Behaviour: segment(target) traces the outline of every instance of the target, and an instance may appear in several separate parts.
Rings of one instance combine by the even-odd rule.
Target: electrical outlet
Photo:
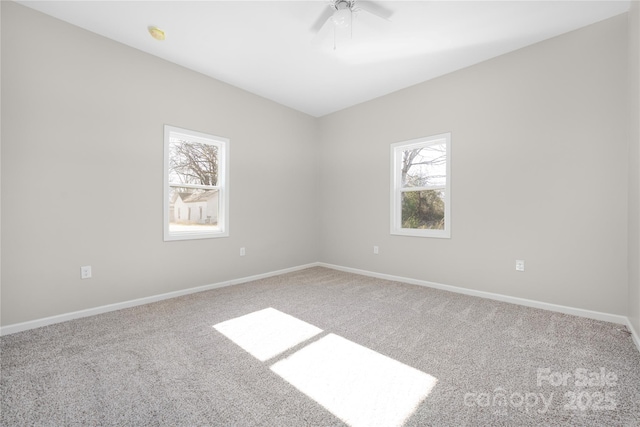
[[[92,271],[91,266],[82,266],[81,269],[81,279],[90,279],[92,276]]]
[[[378,253],[379,255],[379,248],[378,246],[374,246],[373,249],[373,253],[377,255]]]
[[[516,271],[519,271],[524,272],[525,270],[525,261],[523,260],[516,260],[516,264],[515,267]]]
[[[245,256],[246,252],[244,247],[241,247],[240,250],[240,256]]]

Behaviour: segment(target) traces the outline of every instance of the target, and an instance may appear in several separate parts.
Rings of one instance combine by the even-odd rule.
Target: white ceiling
[[[311,115],[319,117],[549,38],[628,11],[631,1],[387,1],[375,2],[372,7],[393,12],[388,22],[365,12],[359,13],[353,23],[353,39],[339,43],[334,51],[332,31],[321,38],[312,30],[318,19],[329,8],[327,0],[295,1],[19,1],[27,6],[106,37],[165,59]],[[146,30],[152,24],[166,31],[166,40],[161,42],[153,39]],[[364,7],[368,2],[358,1]]]

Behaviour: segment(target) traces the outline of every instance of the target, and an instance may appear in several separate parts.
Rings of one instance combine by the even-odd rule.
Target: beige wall
[[[627,314],[627,190],[628,186],[627,17],[622,15],[328,116],[321,119],[321,170],[323,210],[322,262],[619,315]],[[450,131],[452,135],[452,239],[431,239],[389,235],[389,147],[391,143]],[[515,259],[526,260],[526,273],[515,272]],[[380,246],[380,255],[373,255],[372,245]]]
[[[628,313],[636,332],[640,334],[640,172],[640,43],[640,3],[634,0],[629,13],[629,58],[630,130],[629,181],[629,296],[628,300],[629,304]]]
[[[11,324],[306,264],[318,260],[318,169],[315,119],[238,89],[70,25],[11,2],[2,3],[2,326]],[[162,214],[163,168],[163,127],[164,123],[230,138],[231,171],[230,238],[163,242]],[[93,280],[80,280],[81,265],[93,265]],[[246,257],[239,257],[239,247],[246,247]]]
[[[631,268],[638,241],[626,238],[638,221],[630,218],[637,203],[637,158],[628,162],[627,16],[617,17],[317,120],[313,118],[15,4],[2,1],[2,326],[319,261],[614,314],[634,313],[636,323],[640,307],[637,262]],[[162,242],[162,128],[165,123],[231,138],[231,237],[225,239]],[[452,239],[431,239],[389,235],[389,147],[392,142],[452,131],[453,163]],[[79,280],[79,266],[93,265],[93,280]],[[515,258],[527,261],[524,274],[514,271]],[[136,205],[135,219],[121,212],[126,204]],[[237,256],[241,245],[248,249],[245,258]],[[380,246],[380,255],[373,255],[372,245]],[[627,305],[629,295],[639,303]]]

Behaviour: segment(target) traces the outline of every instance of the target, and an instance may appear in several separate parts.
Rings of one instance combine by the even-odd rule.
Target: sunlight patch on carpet
[[[438,380],[432,376],[337,335],[330,333],[271,365],[271,370],[296,388],[352,427],[401,426],[414,413],[418,406],[431,392]],[[323,330],[301,320],[272,308],[268,308],[216,324],[214,328],[260,361],[267,361],[323,332]]]
[[[274,364],[271,369],[299,390],[319,403],[350,426],[401,426],[429,394],[437,382],[436,378],[388,357],[336,335],[330,334],[303,348],[292,355]]]
[[[301,320],[272,308],[267,308],[243,316],[222,322],[212,326],[217,330],[260,361],[265,361],[305,341],[322,332],[322,330]]]

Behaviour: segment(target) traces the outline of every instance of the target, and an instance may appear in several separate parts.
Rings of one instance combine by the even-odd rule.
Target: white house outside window
[[[228,213],[229,199],[228,183],[229,139],[166,125],[164,129],[164,241],[224,237],[229,235]]]
[[[447,133],[393,144],[391,144],[391,234],[428,237],[450,238],[451,229],[451,206],[450,170],[451,134]]]

